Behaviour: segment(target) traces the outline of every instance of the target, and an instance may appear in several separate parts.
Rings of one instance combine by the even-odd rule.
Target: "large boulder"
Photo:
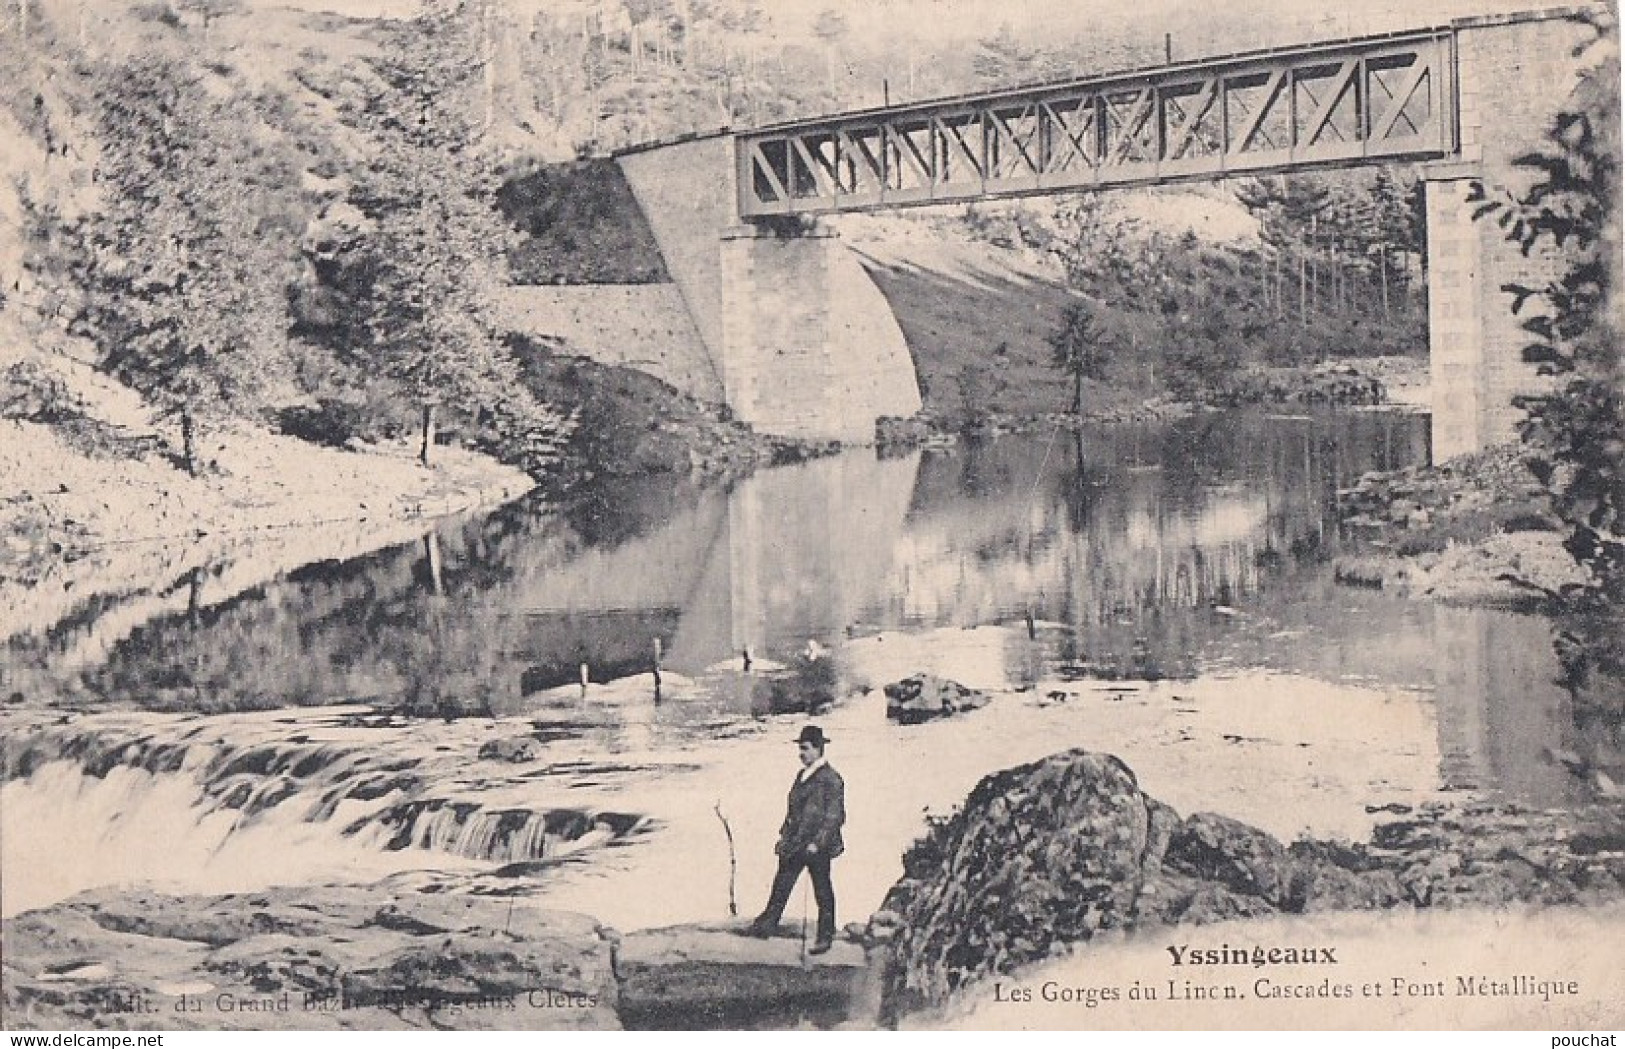
[[[984,778],[953,817],[936,821],[904,857],[904,874],[867,930],[870,941],[888,948],[882,1015],[893,1017],[920,1006],[940,1003],[963,984],[1047,958],[1108,929],[1235,920],[1279,914],[1406,907],[1448,907],[1625,900],[1625,806],[1608,803],[1546,814],[1478,805],[1461,810],[1431,804],[1414,816],[1379,826],[1368,844],[1301,839],[1289,847],[1258,828],[1209,812],[1181,819],[1171,808],[1139,791],[1133,773],[1116,758],[1075,749]]]
[[[976,787],[959,813],[938,823],[904,857],[905,876],[886,898],[884,927],[872,922],[869,937],[892,952],[885,987],[888,1012],[941,1001],[965,982],[1046,958],[1104,930],[1154,924],[1200,924],[1294,912],[1393,906],[1409,898],[1400,877],[1364,847],[1305,842],[1288,847],[1258,828],[1209,812],[1182,819],[1171,807],[1141,792],[1132,772],[1115,757],[1074,750],[989,776]]]
[[[1163,864],[1174,871],[1216,882],[1237,893],[1260,897],[1278,907],[1291,886],[1291,872],[1286,848],[1269,834],[1244,823],[1211,813],[1198,813],[1185,820],[1173,837]]]
[[[1175,874],[1164,877],[1147,887],[1153,894],[1141,898],[1139,913],[1165,924],[1198,925],[1246,918],[1263,917],[1277,913],[1273,905],[1259,896],[1239,892],[1219,883]]]
[[[917,674],[885,686],[888,718],[910,725],[985,706],[991,698],[986,693],[966,687],[956,682],[926,674]]]
[[[901,928],[893,940],[894,968],[887,979],[890,998],[938,1002],[967,980],[1048,956],[1053,944],[1090,939],[1097,931],[1127,924],[1143,878],[1145,857],[1153,842],[1151,809],[1132,772],[1115,757],[1071,751],[984,778],[959,814],[937,825],[904,856],[905,878],[890,892],[885,907],[901,916]]]

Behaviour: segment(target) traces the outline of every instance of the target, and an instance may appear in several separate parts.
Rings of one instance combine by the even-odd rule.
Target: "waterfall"
[[[436,799],[406,803],[356,821],[345,832],[381,841],[384,849],[414,848],[503,864],[525,863],[561,858],[587,847],[631,834],[642,828],[643,818],[621,813],[565,809],[532,810],[528,809],[489,810],[476,805]]]
[[[141,881],[193,892],[225,892],[335,878],[372,880],[406,869],[483,869],[514,864],[544,864],[638,833],[648,822],[638,815],[542,803],[568,781],[572,763],[560,769],[475,761],[478,737],[439,742],[423,725],[335,732],[333,720],[226,716],[204,719],[118,713],[18,730],[0,742],[0,838],[29,845],[0,851],[1,910],[7,917],[100,885]]]

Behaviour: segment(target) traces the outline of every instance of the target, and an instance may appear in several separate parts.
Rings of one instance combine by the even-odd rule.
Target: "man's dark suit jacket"
[[[844,782],[835,769],[826,764],[792,785],[788,798],[787,815],[782,826],[776,851],[779,856],[798,856],[804,854],[809,843],[817,846],[818,855],[829,858],[837,857],[845,850],[840,830],[845,820],[844,797]]]

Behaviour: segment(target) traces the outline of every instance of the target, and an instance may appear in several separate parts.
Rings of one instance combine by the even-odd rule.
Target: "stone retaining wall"
[[[709,403],[720,404],[724,399],[723,385],[677,285],[667,284],[515,286],[505,290],[499,306],[503,323],[514,330],[538,337],[553,336],[565,342],[567,351],[603,364],[631,367],[654,375],[682,392]]]

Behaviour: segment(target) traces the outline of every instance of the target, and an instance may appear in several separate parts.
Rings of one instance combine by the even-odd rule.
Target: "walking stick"
[[[734,840],[729,822],[721,808],[720,799],[714,805],[715,813],[722,824],[726,836],[729,854],[730,870],[728,892],[728,903],[730,917],[737,917],[738,913],[736,898],[736,886],[737,864]]]

